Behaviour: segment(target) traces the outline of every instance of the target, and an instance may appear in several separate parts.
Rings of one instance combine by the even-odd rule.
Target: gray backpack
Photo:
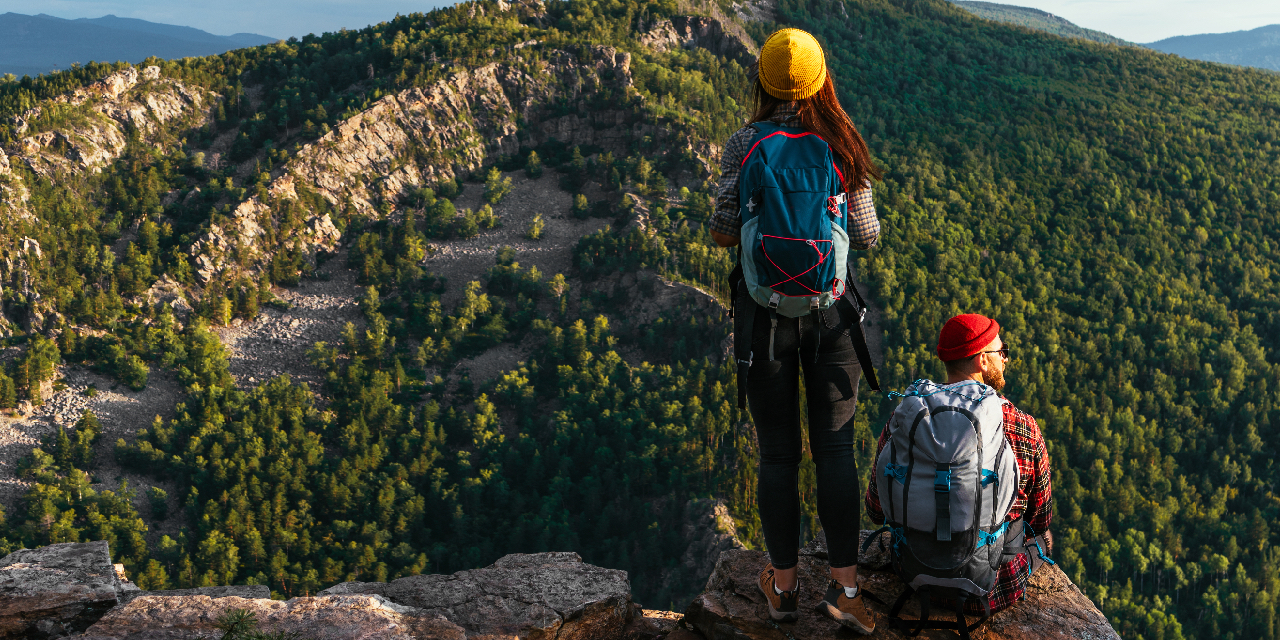
[[[1005,521],[1019,486],[1018,464],[1003,429],[1003,401],[992,387],[972,380],[944,386],[927,380],[918,380],[900,395],[903,399],[888,422],[889,439],[876,461],[874,476],[887,525],[882,531],[890,531],[892,567],[908,588],[891,608],[891,623],[914,636],[925,628],[956,629],[966,639],[988,616],[967,627],[963,612],[965,600],[979,600],[989,615],[988,601],[1001,563],[1023,551],[1023,523]],[[956,601],[957,623],[929,622],[930,594]],[[913,594],[919,594],[920,620],[904,621],[897,615]]]

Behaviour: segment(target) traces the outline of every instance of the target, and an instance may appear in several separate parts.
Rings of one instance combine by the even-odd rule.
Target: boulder
[[[800,556],[800,620],[792,623],[773,623],[768,617],[766,604],[756,585],[757,575],[768,560],[762,551],[730,550],[722,553],[705,591],[687,609],[684,622],[708,639],[761,640],[784,640],[791,638],[822,640],[851,637],[851,633],[842,629],[834,622],[814,612],[813,608],[823,595],[828,578],[825,543],[816,540],[805,547]],[[1096,606],[1077,588],[1057,566],[1043,566],[1031,580],[1025,600],[1011,608],[993,615],[982,630],[984,640],[1058,639],[1077,638],[1115,639],[1119,637]],[[885,560],[884,552],[869,553],[880,544],[874,541],[860,569],[861,586],[885,602],[893,602],[905,587],[892,572],[868,568]],[[903,636],[887,626],[887,607],[868,601],[868,606],[877,617],[877,627],[871,638],[895,638]],[[954,631],[924,631],[919,638],[955,639]],[[914,601],[905,607],[903,617],[913,618],[917,613]]]
[[[143,295],[149,304],[157,307],[163,304],[168,304],[179,321],[185,321],[194,309],[187,300],[185,289],[182,284],[173,279],[170,275],[166,274],[155,282]]]
[[[84,630],[107,611],[116,605],[120,584],[111,560],[107,541],[85,543],[60,543],[36,549],[20,549],[0,560],[0,637],[56,637]]]
[[[343,583],[320,593],[325,595],[343,593],[381,594],[396,604],[417,608],[431,614],[437,614],[466,630],[466,638],[509,637],[567,640],[621,640],[634,614],[627,572],[596,567],[584,563],[575,552],[506,555],[489,567],[446,575],[420,575],[401,578],[389,583]]]
[[[222,637],[217,625],[221,617],[234,610],[244,610],[253,614],[259,632],[316,640],[410,640],[464,640],[466,636],[461,628],[436,615],[396,605],[379,596],[349,595],[295,598],[291,600],[247,599],[234,596],[215,598],[205,595],[175,596],[153,596],[139,597],[111,611],[84,633],[78,640],[190,640]]]

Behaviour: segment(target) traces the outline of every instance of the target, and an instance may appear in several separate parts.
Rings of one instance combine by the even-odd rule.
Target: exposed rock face
[[[663,588],[672,593],[689,593],[701,589],[712,573],[721,554],[725,551],[745,548],[736,535],[736,527],[725,503],[719,499],[690,500],[685,506],[683,536],[686,548],[679,565],[665,572],[663,579]]]
[[[144,296],[148,303],[154,306],[158,306],[162,304],[168,304],[177,318],[184,321],[193,309],[187,300],[185,290],[181,284],[166,274],[146,291]]]
[[[272,200],[297,200],[297,190],[305,186],[336,207],[352,206],[358,212],[377,217],[380,203],[395,203],[410,190],[474,171],[499,154],[516,154],[522,146],[535,146],[553,138],[570,145],[595,145],[622,150],[631,137],[653,133],[651,125],[628,126],[630,111],[593,109],[589,113],[546,117],[545,110],[559,100],[575,101],[606,94],[621,100],[631,94],[630,54],[607,47],[590,47],[585,58],[561,51],[547,51],[537,63],[511,62],[495,63],[457,73],[425,89],[414,88],[386,97],[298,151],[268,188]],[[209,229],[190,249],[200,279],[205,282],[231,270],[237,248],[255,271],[264,267],[279,248],[294,248],[310,262],[317,251],[334,251],[340,235],[326,214],[310,211],[300,227],[284,231],[272,205],[255,196],[237,206],[228,225]],[[526,129],[518,133],[518,121],[526,122]]]
[[[110,612],[78,638],[89,640],[191,640],[221,636],[215,624],[225,612],[235,609],[248,610],[254,614],[260,631],[319,640],[375,639],[398,640],[420,639],[463,640],[465,636],[462,629],[439,616],[396,605],[379,596],[363,595],[343,595],[294,599],[284,602],[266,599],[247,599],[236,597],[212,598],[208,596],[148,596],[140,597]]]
[[[640,38],[641,44],[660,51],[676,48],[703,48],[720,55],[736,60],[744,66],[751,63],[759,51],[754,43],[742,33],[727,32],[722,22],[716,19],[702,16],[678,16],[670,20],[663,20],[656,23]]]
[[[624,630],[634,614],[626,572],[585,565],[577,553],[513,554],[503,557],[490,567],[447,575],[421,575],[402,578],[389,583],[342,583],[320,594],[369,594],[383,596],[392,602],[442,616],[465,630],[467,638],[513,637],[570,640],[606,640],[624,638]]]
[[[26,206],[30,196],[28,189],[13,171],[12,164],[5,150],[0,147],[0,213],[22,218],[29,219],[34,217]]]
[[[187,87],[180,82],[161,79],[159,67],[148,67],[141,72],[136,68],[130,67],[112,74],[93,84],[57,98],[47,107],[38,107],[14,119],[18,132],[25,132],[44,115],[44,109],[58,109],[72,113],[56,131],[46,131],[23,137],[9,152],[38,174],[47,177],[59,172],[75,173],[99,170],[120,156],[126,150],[126,128],[133,126],[145,135],[162,125],[212,105],[211,94]]]
[[[224,273],[236,263],[233,257],[238,253],[249,261],[251,273],[266,267],[277,252],[284,250],[296,250],[314,267],[317,253],[335,251],[341,238],[341,232],[335,227],[328,213],[310,211],[302,224],[291,225],[277,216],[274,206],[254,196],[238,205],[225,228],[214,223],[189,249],[194,259],[196,272],[201,282],[206,282]],[[293,175],[285,175],[273,182],[269,190],[269,197],[277,199],[297,200]]]
[[[824,593],[828,572],[825,560],[825,545],[816,541],[800,552],[800,621],[776,624],[769,621],[765,602],[756,585],[757,575],[768,559],[762,551],[730,550],[722,554],[704,593],[694,600],[686,612],[685,622],[707,638],[732,638],[736,640],[782,640],[789,638],[819,640],[850,637],[835,622],[811,612]],[[1045,565],[1031,580],[1026,599],[1010,609],[994,614],[981,630],[983,639],[991,640],[1057,639],[1080,638],[1116,639],[1120,638],[1093,604],[1056,566]],[[873,570],[863,564],[860,574],[861,586],[884,601],[892,603],[904,587],[892,572]],[[902,636],[887,625],[887,608],[868,602],[877,619],[877,629],[871,637],[895,638]],[[925,631],[920,638],[956,638],[953,631]],[[913,619],[919,612],[913,602],[905,607],[902,616]],[[888,556],[880,552],[865,559],[873,563],[886,561]]]
[[[82,631],[115,605],[121,585],[111,561],[107,541],[86,543],[61,543],[33,550],[24,549],[13,552],[0,561],[0,637],[57,636]]]

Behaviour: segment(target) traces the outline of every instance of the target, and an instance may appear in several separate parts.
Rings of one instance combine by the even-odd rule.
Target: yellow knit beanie
[[[824,54],[820,45],[812,35],[799,29],[787,28],[772,33],[762,48],[759,58],[759,76],[765,91],[775,98],[787,100],[800,100],[811,96],[819,91],[827,76]]]

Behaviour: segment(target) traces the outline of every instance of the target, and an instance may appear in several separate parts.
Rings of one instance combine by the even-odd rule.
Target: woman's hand
[[[710,230],[711,238],[721,247],[725,247],[725,248],[737,246],[741,239],[737,236],[732,236],[721,233],[715,230]]]

